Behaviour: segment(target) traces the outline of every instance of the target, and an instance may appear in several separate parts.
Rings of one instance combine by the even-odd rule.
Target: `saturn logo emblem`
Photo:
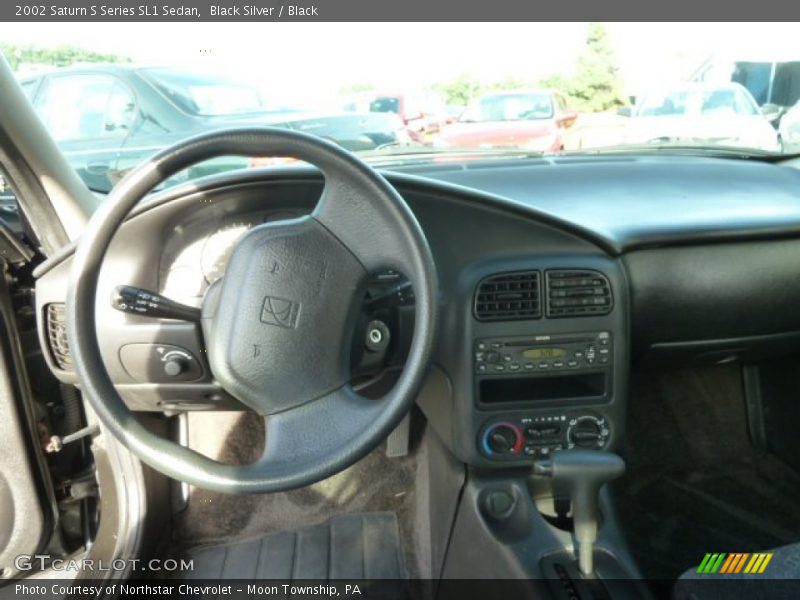
[[[267,324],[290,329],[295,327],[297,322],[297,317],[299,313],[300,304],[287,299],[270,296],[265,296],[262,306],[260,318],[261,322]]]

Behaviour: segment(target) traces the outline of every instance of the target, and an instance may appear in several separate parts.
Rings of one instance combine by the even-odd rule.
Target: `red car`
[[[413,141],[424,143],[429,142],[431,137],[436,135],[444,125],[452,120],[448,113],[445,103],[438,94],[428,91],[421,92],[395,93],[376,93],[366,94],[345,103],[343,108],[347,111],[355,110],[372,112],[397,114],[403,121]]]
[[[485,95],[472,100],[457,122],[444,128],[434,145],[467,148],[516,148],[540,151],[556,151],[564,149],[564,131],[576,121],[577,113],[567,107],[566,101],[560,93],[552,90],[502,91]]]

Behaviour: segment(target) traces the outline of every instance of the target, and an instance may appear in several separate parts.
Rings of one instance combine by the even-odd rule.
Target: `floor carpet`
[[[405,458],[387,458],[384,443],[353,466],[330,478],[310,486],[287,492],[256,495],[229,495],[191,488],[187,507],[176,516],[172,544],[177,549],[203,544],[249,540],[270,533],[295,529],[323,523],[338,515],[374,511],[388,511],[396,513],[399,520],[407,570],[412,577],[424,574],[426,561],[425,544],[416,538],[416,492],[427,482],[427,475],[423,473],[425,461],[419,459],[424,449],[412,447],[412,452]],[[263,421],[250,413],[193,414],[189,424],[190,447],[206,455],[230,464],[245,464],[257,459],[263,447]],[[417,439],[419,421],[414,419],[411,426]]]
[[[736,366],[635,373],[630,392],[626,459],[628,464],[626,475],[613,487],[626,536],[645,576],[663,581],[675,579],[685,570],[697,565],[706,552],[752,551],[771,548],[800,540],[800,475],[773,456],[752,446],[748,436],[740,372]]]

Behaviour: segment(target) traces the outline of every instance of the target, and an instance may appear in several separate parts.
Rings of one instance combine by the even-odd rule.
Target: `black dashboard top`
[[[620,253],[636,248],[758,237],[776,237],[800,233],[800,169],[758,161],[690,156],[583,156],[575,155],[532,160],[474,162],[402,167],[394,170],[479,190],[530,207],[595,234],[609,250]]]
[[[409,204],[423,228],[438,266],[442,331],[434,362],[455,381],[460,381],[462,397],[471,397],[473,340],[477,337],[506,337],[520,334],[520,322],[540,333],[555,334],[610,331],[619,341],[617,366],[654,356],[656,360],[754,360],[786,352],[800,342],[800,262],[800,171],[762,161],[699,157],[615,155],[408,165],[383,171]],[[181,302],[199,307],[207,288],[224,273],[229,254],[240,236],[255,224],[304,214],[314,207],[322,186],[321,173],[308,167],[292,166],[225,173],[171,188],[143,202],[119,231],[107,255],[98,298],[108,298],[120,283],[154,291]],[[473,314],[477,282],[501,273],[564,270],[599,271],[610,280],[614,307],[610,315],[560,318],[544,315],[531,321],[477,321]],[[129,354],[156,344],[184,349],[201,357],[202,341],[192,325],[154,323],[113,310],[107,303],[98,302],[97,318],[104,322],[104,351],[115,382],[126,388],[130,405],[150,410],[177,396],[180,406],[205,406],[220,391],[205,379],[183,384],[163,382],[153,389],[142,383],[160,362],[132,368],[123,364],[122,346]],[[43,348],[48,346],[50,306],[63,307],[72,247],[38,266],[36,302]],[[74,382],[74,374],[51,366],[64,382]]]
[[[547,222],[583,238],[615,256],[637,249],[792,237],[800,234],[800,168],[752,159],[670,155],[613,155],[570,155],[532,159],[495,159],[483,161],[430,162],[388,166],[376,165],[404,194],[409,188],[453,197],[462,196],[484,204],[528,215],[535,220]],[[249,181],[300,182],[320,181],[320,173],[308,167],[292,166],[275,169],[255,169],[221,174],[163,191],[142,204],[141,209],[177,198],[198,189],[212,189]],[[38,277],[73,253],[75,242],[61,249],[35,270]]]

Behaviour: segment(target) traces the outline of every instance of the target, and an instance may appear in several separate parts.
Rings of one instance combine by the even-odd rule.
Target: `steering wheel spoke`
[[[390,269],[394,269],[407,274],[416,271],[408,259],[413,255],[409,248],[419,240],[410,240],[392,224],[408,215],[402,214],[410,211],[404,203],[376,203],[370,200],[375,194],[373,187],[379,186],[382,180],[356,181],[326,174],[325,186],[319,202],[312,216],[337,238],[340,242],[352,252],[370,273]]]
[[[363,448],[372,448],[388,435],[392,428],[382,429],[380,425],[380,414],[384,409],[383,400],[367,399],[357,394],[348,384],[311,403],[290,410],[265,417],[265,444],[262,456],[253,466],[262,477],[266,476],[271,480],[280,479],[287,483],[297,474],[298,466],[302,465],[302,470],[312,470],[319,467],[318,458],[321,452],[338,462],[351,464],[363,456]],[[320,478],[333,474],[332,472],[320,473]]]

